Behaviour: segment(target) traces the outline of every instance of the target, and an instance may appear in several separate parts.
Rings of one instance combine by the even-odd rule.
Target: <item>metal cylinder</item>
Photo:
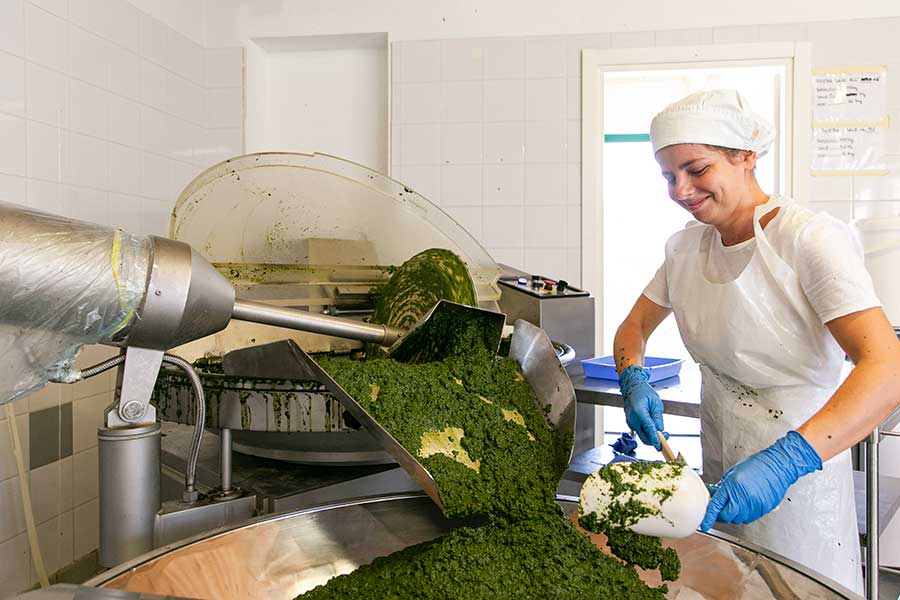
[[[228,428],[221,428],[220,433],[220,473],[222,494],[226,494],[231,491],[232,483],[232,431]]]
[[[262,303],[236,299],[232,314],[232,319],[254,322],[361,341],[374,343],[385,346],[389,346],[399,339],[405,332],[398,328],[329,316],[321,314],[274,306]]]
[[[878,507],[879,485],[879,452],[880,430],[877,426],[870,435],[865,445],[866,453],[866,573],[865,581],[866,589],[866,598],[872,600],[878,600],[879,552],[879,541],[880,529]]]
[[[160,424],[153,423],[132,427],[102,428],[98,430],[100,533],[99,564],[104,567],[112,567],[152,550],[155,519],[160,507]]]

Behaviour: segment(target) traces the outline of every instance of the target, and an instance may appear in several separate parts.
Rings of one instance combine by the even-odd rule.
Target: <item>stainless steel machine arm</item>
[[[337,317],[273,306],[262,303],[236,299],[232,314],[234,319],[300,330],[388,346],[397,341],[406,332],[401,329],[384,325],[374,324]]]
[[[0,203],[0,373],[4,382],[0,392],[0,405],[52,381],[65,381],[75,373],[71,363],[82,344],[100,343],[126,348],[119,405],[108,421],[109,426],[153,422],[156,417],[148,403],[166,350],[223,330],[232,318],[390,346],[405,333],[396,328],[235,299],[234,286],[193,248],[182,242],[154,236],[136,237],[115,229],[37,212],[23,207]]]

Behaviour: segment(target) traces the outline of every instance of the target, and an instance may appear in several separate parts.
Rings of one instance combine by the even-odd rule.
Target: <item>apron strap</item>
[[[755,207],[753,223],[755,236],[757,241],[757,247],[766,265],[777,281],[794,284],[796,279],[796,275],[793,270],[777,253],[767,238],[765,231],[760,224],[760,218],[778,207],[780,213],[784,211],[789,203],[783,196],[772,194],[767,203]]]
[[[760,224],[761,217],[778,207],[780,217],[792,205],[792,201],[784,196],[772,194],[767,203],[755,207],[753,224],[757,243],[757,249],[767,268],[773,277],[773,284],[780,288],[789,302],[810,327],[816,328],[821,326],[821,322],[805,295],[796,272],[777,253],[767,237],[765,231]]]

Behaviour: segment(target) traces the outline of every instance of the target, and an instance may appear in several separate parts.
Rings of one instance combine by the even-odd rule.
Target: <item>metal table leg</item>
[[[881,434],[877,426],[868,437],[866,444],[866,596],[869,600],[878,600],[879,547],[878,482],[878,470],[879,458],[878,449]]]

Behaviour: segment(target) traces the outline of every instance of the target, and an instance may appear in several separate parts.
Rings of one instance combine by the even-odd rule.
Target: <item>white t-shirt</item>
[[[822,323],[865,309],[880,306],[871,278],[865,267],[862,247],[849,225],[825,213],[817,213],[789,202],[765,227],[764,232],[775,251],[797,274],[803,291]],[[735,280],[749,263],[756,249],[756,238],[728,247],[724,246],[720,234],[715,230],[704,274],[710,282],[725,283]],[[644,290],[643,295],[660,306],[670,308],[665,262]],[[687,226],[712,226],[693,223]]]

